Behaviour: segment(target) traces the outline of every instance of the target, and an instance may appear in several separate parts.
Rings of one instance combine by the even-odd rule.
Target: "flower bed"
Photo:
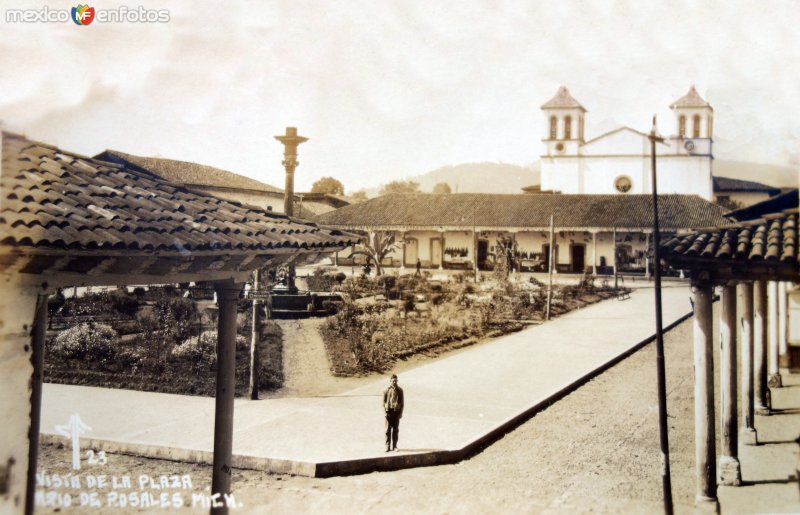
[[[216,330],[207,330],[198,335],[199,328],[216,328],[215,310],[200,311],[197,301],[182,298],[178,292],[154,297],[152,305],[142,306],[134,322],[117,330],[108,325],[94,322],[82,323],[48,337],[45,355],[45,381],[49,382],[185,394],[214,396],[216,388]],[[274,390],[283,385],[282,359],[282,340],[280,326],[269,321],[262,330],[259,352],[259,384],[261,389]],[[247,395],[249,379],[249,340],[250,326],[249,309],[237,315],[236,366],[236,395]],[[91,305],[94,313],[101,316],[105,313],[98,304],[112,296],[76,302],[78,306]],[[112,305],[106,304],[106,312],[113,310]]]
[[[387,370],[397,360],[421,353],[435,353],[442,350],[474,344],[481,339],[520,330],[524,324],[544,322],[546,307],[546,287],[535,280],[527,283],[513,283],[509,281],[436,283],[420,278],[382,276],[373,282],[363,277],[347,281],[342,285],[349,297],[321,329],[334,375],[352,375]],[[595,288],[589,278],[577,285],[554,288],[551,306],[551,317],[615,295],[613,290]]]

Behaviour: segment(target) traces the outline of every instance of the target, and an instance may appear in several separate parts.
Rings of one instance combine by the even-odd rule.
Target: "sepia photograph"
[[[796,0],[635,2],[631,0],[289,1],[108,0],[102,3],[20,0],[0,10],[0,514],[278,513],[371,514],[800,514],[800,86],[800,5]]]

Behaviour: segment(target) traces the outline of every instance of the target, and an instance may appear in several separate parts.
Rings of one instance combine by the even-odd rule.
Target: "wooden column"
[[[231,492],[233,425],[235,382],[235,346],[237,305],[239,293],[242,285],[229,281],[220,281],[214,283],[219,305],[217,352],[217,374],[215,408],[214,447],[211,495],[220,494],[220,499]],[[210,510],[213,514],[228,514],[228,507],[224,505]]]
[[[596,253],[597,237],[597,231],[592,231],[593,242],[592,243],[592,269],[593,275],[597,275],[597,257]]]
[[[476,283],[478,280],[479,269],[478,264],[478,237],[477,232],[475,228],[473,228],[473,263],[475,279]]]
[[[770,415],[770,404],[768,396],[767,377],[767,347],[766,316],[767,308],[766,281],[757,279],[754,284],[754,321],[753,325],[754,331],[754,368],[755,412],[759,415]]]
[[[737,287],[742,314],[740,319],[741,337],[741,384],[742,426],[740,432],[740,441],[746,445],[757,445],[757,432],[754,426],[754,379],[753,340],[753,284],[748,282],[741,282]]]
[[[34,514],[34,505],[41,419],[41,409],[43,377],[44,355],[48,312],[47,307],[48,295],[38,295],[34,321],[31,334],[31,339],[33,374],[31,380],[31,417],[28,435],[29,440],[27,480],[25,503],[25,511],[26,515]]]
[[[722,310],[720,324],[721,348],[720,361],[722,436],[721,442],[722,450],[719,464],[721,484],[731,486],[741,486],[741,471],[738,456],[737,377],[738,373],[737,366],[736,288],[732,283],[722,286],[721,298]]]
[[[712,316],[712,286],[710,282],[697,281],[693,283],[694,305],[694,316],[693,321],[694,343],[695,403],[696,477],[696,493],[695,504],[698,508],[718,510],[716,479],[715,415],[714,394]]]
[[[614,278],[614,285],[615,291],[618,287],[617,262],[617,232],[615,226],[612,231],[612,263]]]
[[[645,264],[645,278],[649,280],[650,278],[650,261],[649,254],[650,248],[651,234],[646,232],[646,241]]]
[[[779,337],[778,306],[778,282],[774,281],[769,281],[767,298],[768,306],[768,320],[767,324],[768,330],[768,387],[773,388],[778,388],[782,386],[782,382],[778,364],[779,364],[778,353],[779,355],[778,342]]]
[[[405,245],[406,239],[406,233],[404,230],[401,234],[402,248],[402,256],[401,261],[400,272],[403,272],[405,270],[406,254],[406,243]]]
[[[34,358],[31,346],[32,340],[31,325],[36,316],[39,296],[42,292],[38,288],[17,286],[10,275],[3,275],[4,289],[0,299],[0,376],[3,388],[0,398],[0,462],[0,513],[21,513],[25,506],[28,490],[35,487],[35,482],[29,485],[29,458],[37,453],[39,448],[31,448],[31,426],[38,411],[33,411]]]
[[[790,364],[788,346],[788,329],[787,325],[788,319],[788,313],[787,309],[788,303],[787,290],[790,286],[789,283],[781,281],[778,287],[778,362],[779,368],[789,368]]]
[[[440,251],[439,264],[438,269],[443,271],[444,256],[445,256],[444,252],[446,247],[446,240],[444,231],[439,231],[440,236],[439,241],[440,239]]]

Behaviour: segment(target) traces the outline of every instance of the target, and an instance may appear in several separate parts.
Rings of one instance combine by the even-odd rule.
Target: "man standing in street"
[[[397,450],[397,444],[399,432],[399,424],[402,417],[404,406],[404,401],[403,390],[397,384],[398,380],[396,375],[392,374],[390,381],[390,386],[384,391],[383,400],[383,405],[385,413],[386,427],[385,439],[386,451]]]

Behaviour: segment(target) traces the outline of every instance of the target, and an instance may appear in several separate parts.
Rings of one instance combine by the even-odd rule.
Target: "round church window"
[[[626,193],[630,190],[632,186],[632,182],[630,178],[626,176],[620,176],[615,179],[614,185],[617,191],[621,193]]]

